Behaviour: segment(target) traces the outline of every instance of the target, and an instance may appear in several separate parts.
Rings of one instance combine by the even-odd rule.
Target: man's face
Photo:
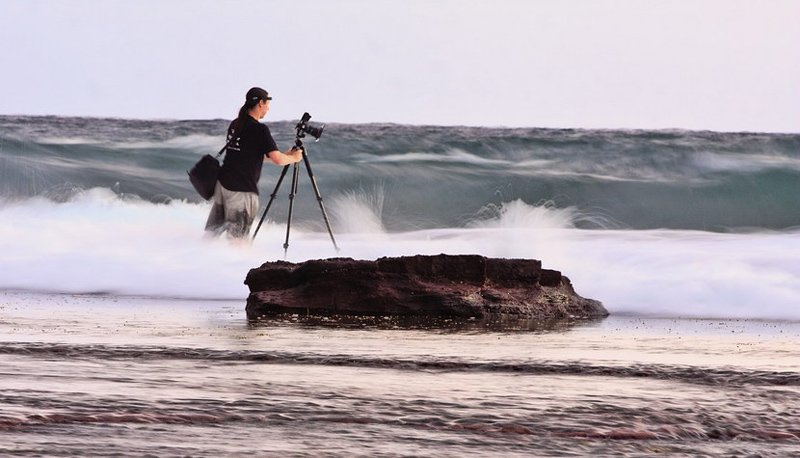
[[[258,119],[262,119],[265,117],[269,110],[270,105],[270,101],[268,100],[261,100],[258,105],[258,110],[259,108],[258,115]]]

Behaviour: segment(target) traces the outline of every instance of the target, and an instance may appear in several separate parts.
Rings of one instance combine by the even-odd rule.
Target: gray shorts
[[[217,182],[212,200],[213,204],[204,230],[219,235],[226,231],[230,237],[240,238],[247,237],[258,210],[259,202],[257,193],[230,191]]]

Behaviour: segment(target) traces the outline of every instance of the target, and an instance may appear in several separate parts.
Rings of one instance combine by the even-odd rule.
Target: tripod
[[[284,167],[257,226],[251,240],[254,240],[272,204],[276,197],[283,180],[287,173],[290,165],[293,167],[292,180],[289,197],[289,206],[285,241],[283,246],[284,250],[284,258],[287,254],[288,250],[294,200],[297,194],[298,189],[299,167],[297,163],[284,166]],[[334,238],[326,211],[323,204],[323,200],[316,182],[307,153],[302,140],[305,135],[301,129],[298,129],[295,141],[295,147],[302,150],[302,156],[326,226],[332,242],[337,252],[339,248]]]

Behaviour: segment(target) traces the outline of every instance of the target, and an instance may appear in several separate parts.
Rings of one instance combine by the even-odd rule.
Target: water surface
[[[613,316],[605,320],[552,326],[529,323],[507,332],[485,322],[440,323],[434,328],[387,320],[339,323],[295,317],[253,323],[245,320],[243,301],[214,301],[4,292],[0,298],[0,453],[15,456],[109,455],[204,456],[259,454],[315,456],[328,453],[345,455],[432,456],[473,454],[521,456],[648,455],[656,454],[789,456],[800,451],[800,323],[745,320],[707,320]]]

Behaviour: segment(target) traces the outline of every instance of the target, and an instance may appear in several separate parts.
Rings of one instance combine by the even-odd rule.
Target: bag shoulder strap
[[[221,150],[217,153],[216,157],[219,158],[222,154],[226,152],[227,149],[234,140],[236,139],[237,135],[241,133],[241,127],[237,126],[237,129],[234,130],[233,135],[232,135],[230,140],[228,140]]]

